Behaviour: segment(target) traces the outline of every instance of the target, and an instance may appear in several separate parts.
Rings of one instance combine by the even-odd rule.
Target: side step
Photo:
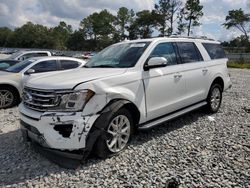
[[[150,129],[158,125],[175,118],[179,116],[183,115],[189,112],[199,108],[206,105],[208,103],[204,101],[199,103],[183,109],[179,111],[172,113],[161,118],[154,120],[151,121],[147,123],[147,122],[140,125],[139,125],[138,129],[141,130],[145,130]]]

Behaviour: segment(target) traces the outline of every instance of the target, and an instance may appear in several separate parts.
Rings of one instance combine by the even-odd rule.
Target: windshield
[[[136,43],[126,43],[113,45],[103,50],[94,56],[84,67],[91,68],[99,67],[102,68],[126,68],[135,66],[135,65],[143,53],[150,43],[148,42],[138,42]]]
[[[17,53],[13,53],[10,57],[7,58],[10,59],[14,59],[18,57],[18,56],[22,54],[22,52],[15,52]]]
[[[36,60],[25,60],[12,66],[7,69],[6,70],[6,71],[16,73],[18,73],[28,66]]]

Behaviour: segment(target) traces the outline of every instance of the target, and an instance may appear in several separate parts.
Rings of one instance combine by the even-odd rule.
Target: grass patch
[[[229,61],[227,64],[228,67],[231,68],[237,68],[246,69],[244,68],[250,69],[250,61]]]

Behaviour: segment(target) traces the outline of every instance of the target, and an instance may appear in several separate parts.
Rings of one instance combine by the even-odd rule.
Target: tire
[[[134,130],[133,118],[128,110],[124,108],[120,108],[119,110],[115,112],[111,112],[112,114],[104,127],[105,131],[106,131],[111,134],[110,135],[109,137],[103,137],[101,136],[97,141],[95,145],[94,151],[97,155],[98,157],[102,158],[106,158],[110,156],[114,155],[122,151],[127,145],[130,140],[132,134]],[[127,122],[123,126],[117,127],[119,128],[115,130],[115,125],[119,124],[118,122],[122,120]],[[126,127],[127,131],[123,131],[121,130],[125,130]],[[122,147],[119,147],[119,143],[120,145]]]
[[[221,105],[222,97],[222,89],[221,85],[217,84],[213,84],[210,89],[209,92],[207,99],[207,108],[206,108],[209,113],[214,113],[218,112],[219,109]]]
[[[19,95],[15,89],[11,87],[5,86],[0,86],[0,109],[4,109],[12,107],[18,104],[19,100]]]

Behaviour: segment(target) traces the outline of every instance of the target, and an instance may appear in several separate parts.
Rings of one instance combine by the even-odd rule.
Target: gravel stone
[[[22,139],[19,127],[19,115],[17,107],[0,111],[0,187],[179,187],[250,187],[250,116],[249,112],[250,106],[250,70],[230,69],[231,78],[233,83],[233,87],[224,93],[222,106],[218,113],[214,114],[208,114],[201,110],[195,111],[186,115],[157,127],[149,131],[137,133],[132,139],[127,149],[117,155],[107,159],[102,160],[92,156],[78,170],[69,170],[61,168],[55,164],[50,162],[32,149],[29,145],[24,143]]]

